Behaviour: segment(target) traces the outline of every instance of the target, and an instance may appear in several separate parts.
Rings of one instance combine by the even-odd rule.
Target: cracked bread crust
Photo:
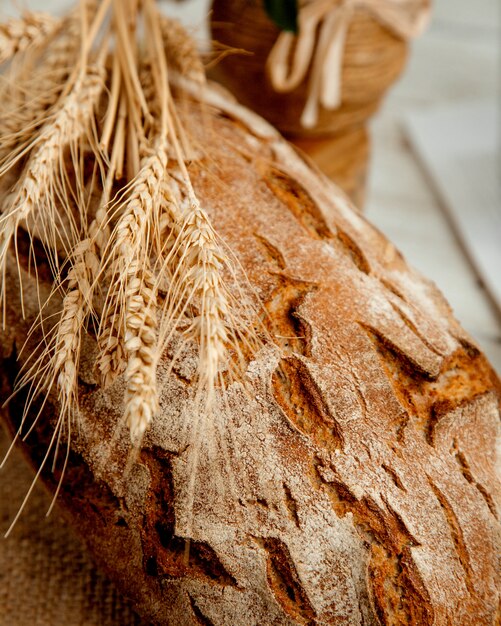
[[[209,90],[205,109],[187,101],[184,112],[201,155],[189,165],[196,191],[213,224],[247,274],[277,345],[264,347],[248,365],[244,381],[231,384],[204,425],[204,442],[197,475],[193,520],[189,507],[190,436],[185,427],[192,410],[190,354],[171,372],[166,361],[160,366],[161,412],[146,437],[138,462],[129,473],[123,473],[129,451],[126,431],[113,439],[121,415],[123,388],[120,380],[106,391],[99,388],[92,377],[93,336],[87,337],[80,381],[80,419],[59,501],[98,561],[136,605],[139,612],[156,624],[252,626],[290,624],[479,626],[499,624],[499,522],[500,486],[495,473],[495,442],[499,434],[500,382],[481,353],[455,320],[435,286],[408,267],[394,246],[351,207],[343,194],[301,158],[262,120]],[[2,335],[2,396],[9,396],[19,364],[15,355],[39,309],[34,284],[25,271],[23,280],[28,321],[20,322],[17,275],[9,275],[8,324]],[[49,408],[24,446],[33,463],[39,464],[51,433],[50,416],[57,408]],[[5,417],[13,430],[19,422],[22,395],[13,398]],[[44,475],[45,482],[54,490],[58,473]]]

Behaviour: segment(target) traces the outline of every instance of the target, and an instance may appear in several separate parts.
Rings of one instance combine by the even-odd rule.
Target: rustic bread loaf
[[[195,473],[193,461],[193,356],[188,349],[171,371],[168,354],[160,368],[161,412],[146,435],[137,462],[125,472],[130,450],[127,428],[117,431],[123,409],[121,379],[104,391],[93,378],[94,338],[87,336],[80,378],[80,414],[59,499],[96,559],[146,617],[156,624],[272,625],[286,624],[483,625],[499,623],[499,486],[495,472],[495,443],[499,430],[500,384],[490,365],[458,324],[435,286],[408,267],[395,247],[352,208],[342,193],[305,161],[263,121],[208,89],[204,108],[186,100],[182,107],[199,149],[189,168],[196,192],[229,250],[242,267],[266,314],[262,317],[274,342],[264,342],[242,377],[217,394],[211,414],[201,423],[202,445]],[[3,398],[11,393],[16,373],[33,345],[17,356],[39,308],[34,279],[28,274],[28,251],[20,248],[26,321],[20,320],[17,270],[8,277],[7,323],[1,338]],[[40,463],[52,432],[58,402],[52,396],[23,446],[35,465]],[[24,397],[19,393],[10,402],[5,415],[13,431],[19,426]],[[45,470],[43,478],[53,491],[61,475]],[[192,506],[188,488],[194,478],[195,494]]]

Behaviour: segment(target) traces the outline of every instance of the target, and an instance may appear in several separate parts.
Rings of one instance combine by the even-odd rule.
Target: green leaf
[[[298,27],[297,19],[298,9],[298,4],[297,0],[264,0],[264,7],[270,18],[283,30],[297,33]]]

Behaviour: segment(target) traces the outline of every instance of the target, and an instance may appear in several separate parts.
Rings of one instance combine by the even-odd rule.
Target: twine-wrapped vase
[[[362,205],[369,153],[369,138],[364,128],[369,118],[377,111],[386,92],[402,73],[408,55],[408,39],[420,32],[427,19],[428,3],[424,0],[325,0],[312,0],[300,3],[298,38],[289,33],[281,33],[265,12],[261,0],[214,0],[211,21],[213,39],[220,44],[250,53],[229,55],[220,61],[213,70],[213,77],[228,87],[242,103],[256,111],[302,147],[313,148],[314,157],[321,153],[320,165],[351,197],[358,206]],[[323,143],[314,147],[308,139],[327,138]]]
[[[384,26],[366,9],[356,9],[347,31],[342,62],[341,82],[342,83],[341,105],[332,111],[320,105],[316,124],[309,128],[301,125],[301,117],[307,99],[308,83],[307,77],[294,91],[282,93],[276,91],[266,70],[267,60],[280,31],[265,13],[260,0],[214,0],[211,18],[212,37],[216,41],[233,48],[251,53],[230,55],[223,59],[213,70],[213,76],[230,88],[240,102],[252,108],[279,129],[284,134],[296,137],[317,136],[345,132],[365,122],[377,109],[386,91],[401,74],[407,58],[408,43]]]
[[[309,137],[297,137],[292,141],[300,150],[308,155],[318,167],[342,189],[359,209],[363,208],[366,194],[366,181],[368,173],[371,150],[370,135],[365,125],[360,125],[351,130],[321,139]]]

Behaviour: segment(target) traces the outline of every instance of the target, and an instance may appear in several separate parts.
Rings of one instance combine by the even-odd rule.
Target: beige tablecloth
[[[133,612],[130,605],[115,588],[94,566],[81,541],[55,508],[48,520],[45,515],[50,503],[50,498],[41,485],[37,486],[23,514],[8,539],[3,538],[33,478],[33,472],[19,452],[15,450],[0,475],[0,626],[147,626]],[[4,428],[0,423],[0,454],[2,459],[9,441]]]

